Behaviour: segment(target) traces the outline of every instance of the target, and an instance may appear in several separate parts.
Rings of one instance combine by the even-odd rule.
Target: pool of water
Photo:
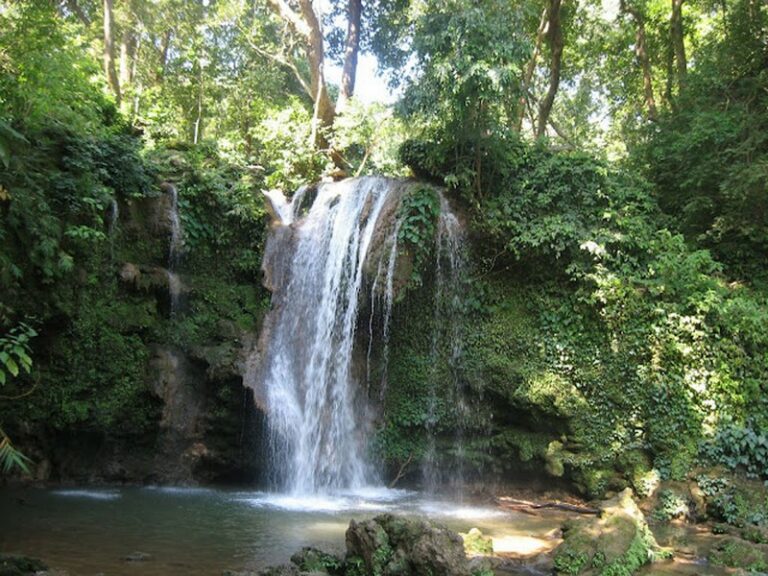
[[[64,570],[71,576],[119,575],[142,576],[220,575],[224,570],[253,570],[288,561],[292,553],[304,546],[313,546],[333,552],[343,553],[345,532],[350,520],[370,518],[384,511],[430,517],[458,531],[466,531],[475,526],[493,538],[497,552],[531,556],[550,549],[557,544],[557,531],[564,518],[562,513],[548,512],[534,516],[485,506],[443,501],[403,490],[367,489],[324,497],[303,498],[255,491],[181,488],[136,488],[76,489],[0,488],[0,552],[22,554],[41,558],[53,568]],[[129,562],[123,559],[135,552],[149,554],[149,561]]]

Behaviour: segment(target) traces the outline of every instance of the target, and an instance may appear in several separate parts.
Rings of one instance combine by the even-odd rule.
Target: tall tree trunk
[[[313,118],[312,138],[316,146],[320,149],[327,149],[329,144],[326,133],[333,125],[335,117],[335,108],[328,92],[324,72],[324,53],[323,36],[318,17],[314,10],[311,0],[300,0],[300,5],[302,16],[309,28],[308,42],[306,51],[310,64],[310,86],[315,102]]]
[[[202,138],[203,134],[203,113],[204,109],[203,105],[204,91],[204,69],[200,60],[198,60],[199,73],[198,76],[198,86],[197,109],[197,116],[194,125],[193,143],[198,144]]]
[[[670,39],[674,52],[678,88],[680,89],[685,83],[687,72],[687,64],[684,39],[684,31],[682,15],[682,7],[684,0],[672,0],[672,12],[670,20]]]
[[[536,136],[541,137],[545,134],[546,128],[560,82],[561,68],[564,43],[561,22],[561,0],[550,0],[550,5],[548,11],[547,37],[551,53],[550,74],[549,87],[546,95],[540,106],[537,124]]]
[[[326,135],[327,130],[332,128],[336,113],[334,104],[328,92],[324,74],[324,52],[322,31],[318,17],[314,10],[311,0],[299,0],[299,10],[298,14],[285,0],[268,0],[270,5],[291,30],[295,34],[303,39],[304,50],[308,60],[310,72],[310,94],[313,99],[314,105],[312,132],[312,142],[315,147],[326,151],[329,147],[329,142]]]
[[[134,64],[133,66],[137,48],[137,36],[131,25],[124,30],[121,38],[119,68],[119,79],[121,91],[125,92],[128,86],[132,83],[133,78]]]
[[[113,0],[104,0],[103,5],[103,61],[105,74],[115,97],[118,106],[121,101],[121,97],[120,84],[115,65],[113,29]]]
[[[130,74],[130,80],[133,86],[134,84],[133,95],[132,119],[136,118],[139,114],[141,102],[141,96],[143,89],[142,81],[137,75],[138,62],[140,58],[141,42],[141,36],[138,36],[136,43]]]
[[[528,63],[526,69],[521,85],[521,94],[518,103],[519,107],[517,117],[516,130],[519,134],[522,130],[523,121],[526,115],[526,109],[533,76],[540,51],[547,29],[547,23],[548,9],[543,9],[538,29],[537,30],[534,50]]]
[[[168,64],[170,47],[172,38],[173,29],[168,29],[165,33],[162,40],[160,58],[161,58],[158,81],[160,83],[163,82],[167,73],[167,68]]]
[[[628,4],[625,0],[621,0],[620,8],[624,12],[632,16],[636,26],[635,53],[642,70],[645,102],[648,110],[648,116],[651,120],[655,120],[657,116],[657,111],[653,88],[652,71],[650,60],[647,49],[647,45],[644,16],[640,11]]]
[[[666,76],[664,95],[664,99],[668,105],[672,107],[674,106],[673,91],[675,80],[675,62],[674,49],[671,40],[671,27],[670,29],[670,41],[666,48],[665,54]]]
[[[362,0],[348,0],[348,18],[347,33],[345,45],[344,60],[341,83],[341,87],[337,104],[337,110],[343,110],[347,103],[352,97],[354,93],[359,50],[361,28],[362,10]]]

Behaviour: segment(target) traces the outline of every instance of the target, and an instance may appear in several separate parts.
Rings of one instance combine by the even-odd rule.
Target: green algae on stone
[[[629,576],[654,559],[668,556],[668,552],[661,550],[649,529],[644,517],[631,496],[631,491],[627,489],[617,496],[605,502],[601,508],[601,514],[598,518],[585,519],[569,522],[564,527],[564,541],[556,550],[554,560],[555,573],[573,576],[579,575],[602,576]]]
[[[458,533],[463,538],[465,553],[477,555],[492,555],[494,551],[492,538],[483,534],[478,528],[471,528],[468,533]]]
[[[764,572],[768,570],[768,546],[752,543],[736,538],[729,537],[724,539],[716,545],[710,553],[708,558],[713,565],[734,568],[746,569],[751,572]]]

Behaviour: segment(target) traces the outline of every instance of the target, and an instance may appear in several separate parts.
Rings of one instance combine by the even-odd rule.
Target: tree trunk
[[[623,0],[620,5],[622,11],[632,16],[636,25],[635,53],[640,64],[643,76],[644,94],[645,101],[648,111],[648,115],[651,120],[655,120],[657,116],[656,102],[654,96],[652,77],[652,71],[647,46],[644,16],[640,11],[629,5]]]
[[[137,37],[132,26],[126,28],[121,37],[119,69],[119,79],[121,90],[123,93],[132,82],[133,78],[134,65],[133,65],[137,47]]]
[[[302,16],[309,28],[308,42],[306,46],[306,51],[310,64],[310,86],[315,102],[313,118],[312,138],[316,147],[320,149],[327,149],[329,144],[326,133],[333,125],[335,117],[335,108],[328,92],[324,74],[324,52],[323,37],[319,20],[314,10],[311,0],[300,0],[300,5]]]
[[[167,71],[170,47],[172,38],[172,30],[168,29],[165,33],[161,45],[161,61],[158,80],[160,84],[164,81]]]
[[[519,106],[517,118],[516,130],[519,134],[522,130],[522,126],[526,113],[528,102],[528,96],[531,89],[531,84],[537,61],[547,29],[547,21],[548,9],[543,9],[539,26],[537,30],[534,50],[528,63],[526,69],[521,85],[521,95],[519,99]]]
[[[203,109],[204,87],[204,70],[201,62],[198,59],[199,74],[198,79],[197,115],[194,125],[193,143],[198,144],[202,138],[203,134]]]
[[[675,75],[675,62],[674,49],[671,40],[671,28],[670,30],[670,41],[666,48],[665,54],[666,76],[664,95],[664,99],[670,107],[674,107],[673,95],[673,91]]]
[[[564,43],[561,22],[561,0],[551,0],[548,12],[547,39],[550,46],[551,53],[550,76],[549,87],[546,95],[540,106],[536,132],[536,137],[542,137],[545,133],[548,121],[559,86]]]
[[[121,101],[121,97],[120,84],[115,65],[113,30],[113,0],[104,0],[103,5],[103,61],[105,74],[115,97],[118,106]]]
[[[684,31],[682,15],[682,7],[684,0],[672,0],[672,12],[670,22],[670,39],[674,52],[678,89],[682,88],[685,83],[687,72],[687,65],[684,40]]]
[[[268,0],[270,5],[286,24],[292,32],[303,39],[304,50],[308,60],[310,72],[310,94],[313,99],[314,105],[311,142],[317,149],[326,150],[330,147],[326,133],[333,125],[336,113],[334,104],[331,99],[328,92],[324,74],[324,57],[323,36],[319,20],[314,10],[311,0],[299,0],[299,14],[285,0]]]
[[[360,41],[362,10],[362,0],[349,0],[348,5],[348,22],[344,56],[344,62],[341,83],[341,87],[337,104],[337,110],[343,110],[347,103],[352,97],[354,93]]]

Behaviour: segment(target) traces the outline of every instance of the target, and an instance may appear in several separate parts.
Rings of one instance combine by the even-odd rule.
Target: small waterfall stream
[[[178,192],[176,187],[169,183],[166,188],[171,200],[170,204],[169,217],[171,233],[169,249],[168,268],[166,269],[170,299],[170,314],[172,318],[179,312],[182,287],[181,281],[176,271],[180,261],[183,249],[183,234],[179,212],[178,201]]]
[[[114,261],[115,257],[115,240],[119,231],[120,221],[119,223],[120,217],[119,204],[115,197],[110,200],[107,218],[108,224],[108,235],[110,250],[110,259]]]
[[[364,380],[370,380],[371,348],[374,338],[381,346],[379,400],[383,399],[390,334],[390,320],[395,299],[399,225],[398,206],[411,183],[376,177],[367,177],[320,185],[307,212],[308,188],[299,189],[290,202],[278,191],[267,192],[273,223],[264,259],[265,283],[273,290],[272,311],[262,331],[262,342],[254,373],[246,377],[267,414],[275,484],[294,495],[308,495],[363,487],[375,481],[374,474],[366,459],[369,426],[368,389]],[[447,266],[447,272],[439,275],[442,292],[451,290],[459,273],[459,222],[453,214],[441,214],[437,241],[439,266]],[[354,364],[358,317],[363,310],[371,314],[366,323],[369,350],[357,353],[366,366]],[[450,211],[447,201],[442,200],[440,209]]]
[[[435,272],[433,330],[431,352],[433,370],[426,423],[428,444],[422,470],[423,482],[428,493],[435,493],[440,485],[446,480],[440,473],[437,452],[435,427],[438,422],[438,399],[437,384],[441,376],[438,372],[442,355],[449,371],[449,381],[452,388],[448,391],[458,423],[454,443],[456,466],[451,468],[447,480],[458,488],[461,500],[460,489],[463,483],[463,422],[467,414],[467,407],[461,387],[460,364],[463,351],[461,294],[463,279],[466,273],[466,241],[463,228],[444,195],[440,193],[440,213],[435,243]]]

